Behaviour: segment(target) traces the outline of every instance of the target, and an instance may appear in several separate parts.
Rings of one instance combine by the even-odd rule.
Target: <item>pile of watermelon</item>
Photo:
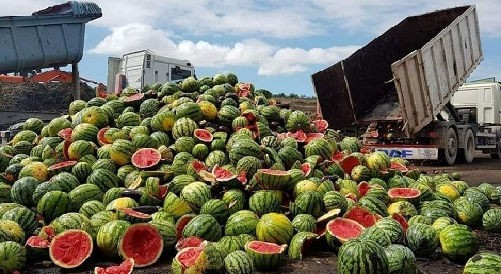
[[[179,83],[156,84],[141,91],[128,88],[121,93],[70,103],[67,115],[55,119],[46,125],[39,119],[30,117],[9,144],[0,147],[0,269],[7,273],[50,262],[62,268],[77,268],[92,256],[122,261],[121,265],[95,266],[95,273],[131,273],[133,268],[147,267],[172,258],[173,273],[249,273],[280,268],[287,260],[301,260],[314,247],[331,249],[338,258],[338,273],[416,273],[416,257],[429,257],[438,251],[451,261],[466,264],[464,273],[501,272],[501,255],[478,252],[478,241],[474,228],[501,233],[501,210],[490,205],[501,202],[501,188],[485,183],[472,188],[455,173],[429,176],[409,167],[405,160],[364,149],[357,138],[341,136],[323,120],[313,120],[304,112],[291,110],[276,102],[269,91],[255,88],[252,84],[239,81],[236,75],[230,73],[197,79],[190,77]]]

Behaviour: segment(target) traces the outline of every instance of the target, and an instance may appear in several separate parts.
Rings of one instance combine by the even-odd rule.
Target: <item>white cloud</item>
[[[176,43],[171,38],[172,34],[144,24],[130,24],[125,26],[113,28],[112,33],[105,38],[94,48],[89,51],[95,54],[121,55],[131,51],[148,48],[160,54],[181,59],[188,59],[197,66],[208,67],[241,66],[251,66],[258,67],[258,74],[270,76],[270,75],[289,74],[305,71],[308,65],[315,64],[330,64],[348,56],[358,48],[358,46],[334,47],[325,49],[315,48],[307,50],[299,48],[279,48],[256,39],[249,39],[238,42],[231,46],[225,45],[220,45],[201,40],[197,42],[185,40]]]

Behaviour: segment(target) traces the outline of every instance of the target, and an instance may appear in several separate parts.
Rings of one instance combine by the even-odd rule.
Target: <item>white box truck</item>
[[[316,93],[321,114],[333,127],[341,130],[346,135],[361,137],[363,145],[374,150],[383,151],[393,157],[422,160],[441,160],[451,165],[458,160],[468,163],[473,162],[475,149],[491,154],[492,158],[501,158],[501,127],[499,109],[500,105],[499,82],[465,84],[466,80],[483,59],[477,13],[475,4],[436,11],[420,15],[408,17],[342,61],[312,75],[312,84]]]
[[[108,68],[107,89],[109,93],[114,92],[119,92],[125,88],[130,87],[141,90],[146,85],[152,85],[158,82],[163,83],[182,80],[191,76],[195,76],[195,69],[189,60],[177,59],[167,57],[159,55],[148,49],[123,54],[122,58],[112,57],[108,57]]]

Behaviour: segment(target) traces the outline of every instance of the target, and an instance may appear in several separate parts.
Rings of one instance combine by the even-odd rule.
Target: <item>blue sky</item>
[[[323,69],[347,57],[357,49],[370,41],[407,16],[467,4],[477,4],[485,60],[474,72],[470,79],[475,79],[495,76],[501,80],[501,0],[479,0],[475,3],[462,0],[418,0],[410,1],[388,0],[312,0],[306,1],[286,0],[223,0],[219,1],[205,0],[141,0],[93,0],[103,9],[103,16],[86,24],[84,56],[80,63],[80,76],[106,83],[108,55],[118,57],[127,52],[148,48],[168,57],[188,59],[195,65],[197,77],[230,71],[237,74],[241,81],[254,83],[257,88],[264,88],[276,93],[291,93],[313,95],[310,78],[311,74]],[[0,16],[13,15],[29,15],[34,11],[66,1],[39,0],[20,0],[16,1],[0,0]]]

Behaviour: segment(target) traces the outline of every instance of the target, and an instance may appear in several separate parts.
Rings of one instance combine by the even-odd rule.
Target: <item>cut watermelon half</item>
[[[197,236],[188,236],[190,237],[185,237],[179,238],[179,239],[176,244],[175,248],[178,252],[183,249],[189,247],[199,247],[204,241],[205,240]]]
[[[328,222],[326,227],[327,231],[326,235],[330,235],[327,238],[329,245],[335,244],[332,238],[335,238],[342,244],[352,239],[359,237],[361,233],[365,230],[364,226],[354,220],[342,217],[338,217]]]
[[[241,116],[245,117],[250,125],[252,125],[257,121],[257,117],[256,116],[253,112],[249,111],[242,113]]]
[[[63,154],[66,160],[70,160],[68,152],[70,146],[72,142],[69,140],[64,140],[63,147]]]
[[[260,241],[255,240],[257,241],[251,241],[246,244],[245,248],[253,251],[258,253],[267,254],[280,253],[284,252],[287,246],[286,244],[282,245],[279,245],[275,243],[272,243]]]
[[[48,171],[56,171],[57,174],[57,171],[70,171],[72,167],[78,163],[77,161],[64,161],[56,164],[54,164],[47,168]]]
[[[404,230],[404,234],[406,232],[409,226],[406,219],[402,215],[398,213],[395,213],[391,215],[392,219],[396,220],[401,225]]]
[[[354,206],[348,210],[344,215],[343,217],[349,219],[353,220],[357,222],[365,227],[369,227],[375,224],[376,220],[375,215],[370,212],[364,208],[360,206]]]
[[[124,101],[125,102],[129,103],[133,102],[140,101],[143,99],[145,95],[142,93],[137,93],[132,95],[131,95],[125,98]]]
[[[360,198],[365,196],[371,187],[368,182],[364,181],[363,181],[359,183],[358,188]]]
[[[311,163],[306,162],[302,164],[301,165],[300,167],[303,172],[306,178],[307,177],[309,176],[311,172],[314,168]]]
[[[54,228],[50,225],[47,225],[42,227],[38,235],[44,239],[48,240],[50,243],[52,240],[55,236],[55,232]]]
[[[37,261],[48,260],[50,260],[49,253],[50,241],[39,236],[33,236],[29,237],[25,244],[25,247],[29,258],[33,258]]]
[[[134,166],[138,168],[145,169],[150,168],[155,166],[159,163],[161,159],[161,155],[159,151],[155,149],[151,148],[142,148],[138,150],[132,155],[131,161]]]
[[[346,156],[346,154],[340,151],[338,151],[332,155],[332,160],[336,163],[340,163]]]
[[[338,217],[341,212],[341,209],[336,208],[330,210],[326,213],[318,218],[317,219],[317,226],[316,233],[321,236],[325,234],[326,228],[327,223],[332,220]]]
[[[397,162],[391,162],[391,164],[390,169],[394,170],[398,170],[402,172],[403,173],[405,173],[409,171],[407,167],[404,165]]]
[[[317,128],[319,132],[323,132],[328,129],[329,124],[328,123],[326,120],[320,119],[318,119],[311,122],[317,127]]]
[[[287,190],[289,187],[291,176],[288,171],[281,170],[265,169],[258,169],[257,174],[258,178],[258,182],[262,189],[269,190]]]
[[[86,231],[75,229],[71,229],[63,232],[53,238],[49,250],[50,257],[54,264],[60,267],[68,269],[80,266],[85,260],[91,256],[93,249],[93,241],[91,236]]]
[[[109,143],[106,139],[104,135],[105,135],[106,131],[110,128],[108,125],[107,127],[101,128],[98,132],[97,136],[97,140],[99,145],[102,146]]]
[[[264,242],[255,240],[257,241],[250,241],[245,244],[244,248],[247,254],[250,256],[254,263],[254,266],[259,270],[272,270],[276,269],[283,263],[285,250],[287,249],[288,245],[286,244],[279,245],[275,243]]]
[[[191,162],[192,169],[193,168],[197,174],[201,171],[203,170],[207,170],[205,163],[197,159],[196,159]]]
[[[306,142],[307,138],[307,135],[301,130],[299,130],[294,133],[290,132],[289,131],[286,135],[286,137],[291,137],[295,139],[298,143],[302,143]]]
[[[205,264],[197,266],[197,262],[206,246],[206,242],[204,242],[200,245],[195,247],[187,247],[182,249],[178,252],[173,260],[172,265],[172,269],[174,273],[204,273],[203,269],[204,269]]]
[[[118,244],[119,253],[122,258],[127,259],[131,258],[134,259],[135,267],[146,267],[156,263],[162,253],[164,244],[162,236],[156,227],[148,223],[141,223],[139,224],[134,224],[128,227]]]
[[[212,174],[215,178],[215,180],[220,182],[227,181],[231,180],[236,178],[237,176],[230,171],[224,168],[217,165],[217,164],[213,167],[212,172]]]
[[[388,195],[390,199],[391,202],[405,201],[409,202],[413,204],[418,204],[420,201],[420,197],[421,193],[418,189],[410,188],[393,188],[389,190],[388,191]]]
[[[307,134],[306,135],[306,143],[308,143],[313,140],[316,139],[325,137],[323,133],[309,133]]]
[[[95,267],[94,270],[94,274],[131,274],[133,270],[134,266],[134,259],[130,258],[125,260],[119,265],[106,267],[107,268],[99,267]]]
[[[351,174],[351,172],[354,167],[362,164],[360,160],[360,159],[355,156],[351,155],[349,155],[345,157],[339,162],[339,164],[346,174]]]
[[[177,238],[180,239],[182,238],[182,232],[184,228],[188,223],[188,222],[196,216],[195,214],[184,214],[177,220],[175,225],[176,227],[177,234]]]
[[[137,211],[131,208],[118,208],[118,210],[126,215],[125,218],[127,220],[132,223],[136,223],[147,222],[151,220],[151,215]]]
[[[62,129],[58,132],[58,136],[64,139],[65,140],[71,140],[72,132],[73,134],[73,129],[71,128],[64,128],[66,129]]]
[[[213,136],[208,130],[204,129],[197,129],[194,131],[194,135],[199,141],[203,142],[208,143],[212,142],[213,138]]]

